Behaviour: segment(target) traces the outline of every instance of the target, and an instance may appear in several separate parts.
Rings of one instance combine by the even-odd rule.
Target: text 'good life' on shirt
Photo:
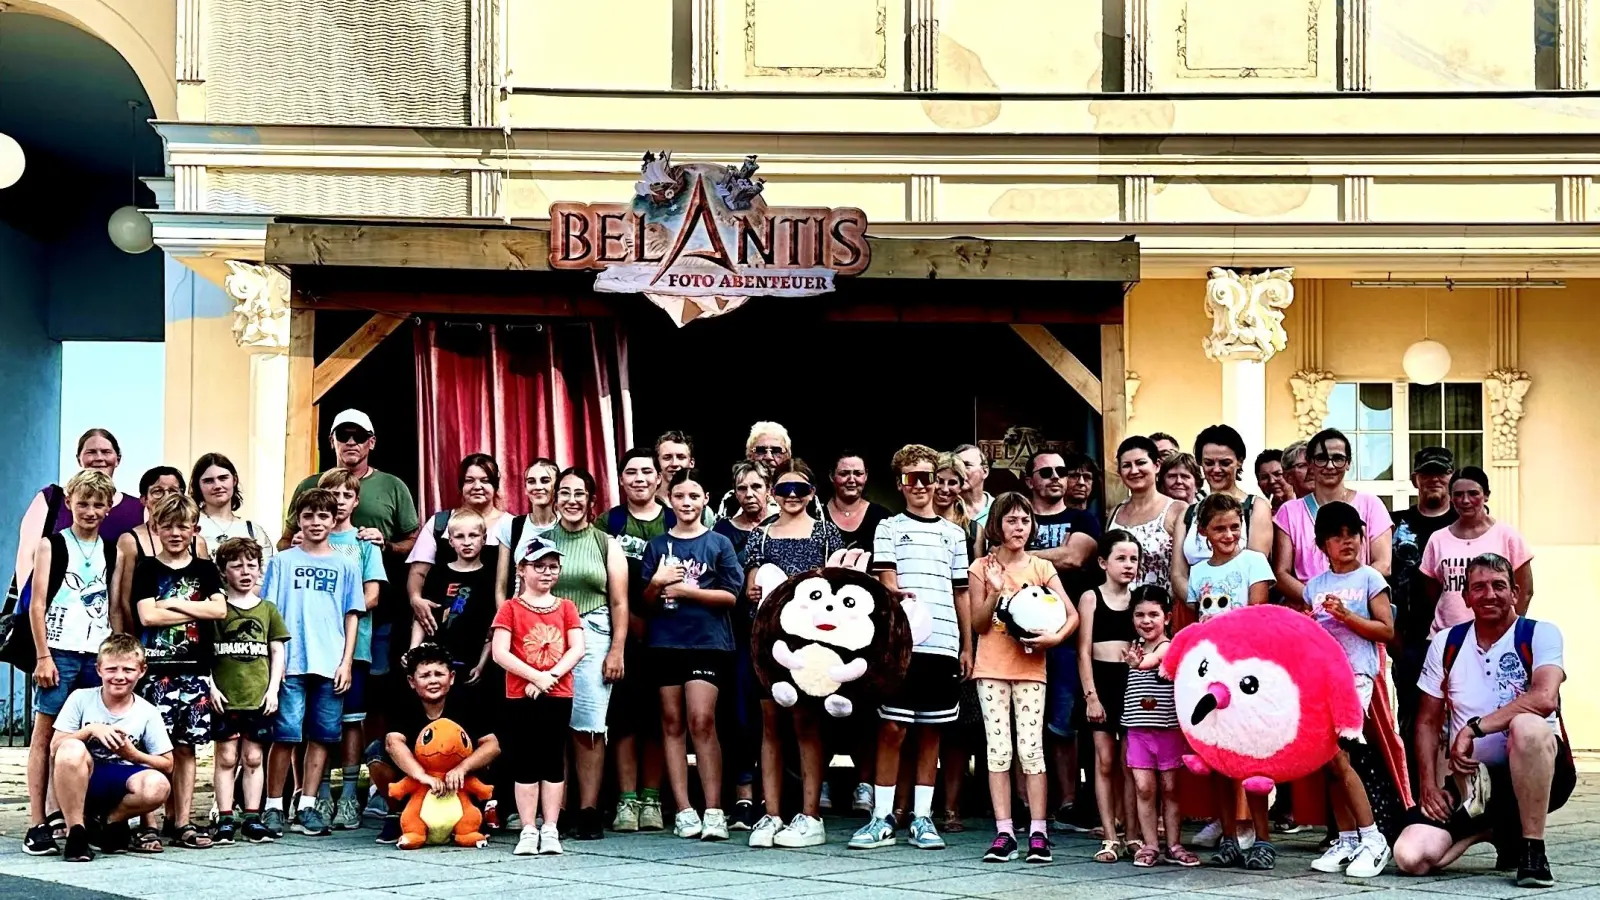
[[[286,675],[313,674],[332,679],[342,660],[345,643],[345,615],[366,611],[362,587],[362,574],[350,559],[337,553],[314,555],[297,546],[272,557],[265,569],[261,597],[277,607],[290,633]]]
[[[966,588],[969,564],[964,530],[940,517],[927,518],[903,512],[880,523],[876,531],[871,569],[895,571],[899,590],[916,595],[913,601],[924,606],[932,618],[934,629],[923,643],[914,647],[912,651],[954,657],[960,655],[961,639],[954,601],[954,591]]]
[[[387,575],[383,564],[381,551],[371,542],[359,540],[356,528],[331,532],[328,537],[329,548],[355,562],[362,575],[363,606],[358,624],[358,636],[353,660],[371,662],[371,637],[373,624],[371,612],[364,607],[364,584],[371,582],[387,583]]]

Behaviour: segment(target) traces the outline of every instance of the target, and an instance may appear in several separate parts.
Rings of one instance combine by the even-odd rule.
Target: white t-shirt
[[[1469,718],[1487,716],[1510,703],[1527,690],[1531,677],[1525,670],[1515,642],[1515,622],[1487,651],[1480,650],[1475,628],[1469,630],[1446,679],[1442,661],[1450,630],[1439,631],[1432,639],[1418,684],[1419,688],[1429,696],[1447,700],[1450,716],[1450,736],[1458,734]],[[1557,627],[1545,621],[1537,621],[1531,640],[1533,667],[1556,666],[1564,671],[1562,635]],[[1474,759],[1489,765],[1501,765],[1507,762],[1506,733],[1500,732],[1475,740]],[[1558,727],[1558,713],[1553,713],[1546,718],[1553,730]],[[1445,698],[1446,683],[1449,689],[1449,697]]]
[[[49,649],[90,654],[96,653],[100,645],[111,633],[109,618],[109,578],[113,573],[107,571],[104,538],[99,536],[87,544],[80,542],[69,528],[61,535],[66,554],[63,581],[46,608],[46,645]],[[19,626],[28,627],[25,615]]]
[[[961,648],[960,632],[954,602],[954,590],[967,587],[968,565],[965,530],[941,517],[928,518],[902,513],[883,521],[877,526],[871,570],[895,570],[900,590],[914,594],[914,602],[924,604],[933,622],[933,631],[925,641],[913,648],[913,652],[957,657]]]
[[[536,525],[526,516],[514,516],[508,513],[502,516],[491,531],[491,543],[497,546],[508,546],[512,539],[512,529],[514,521],[520,518],[524,521],[516,546],[512,550],[512,580],[516,580],[516,561],[520,560],[535,538],[541,538],[549,534],[559,523],[559,518],[553,520],[547,525]],[[422,543],[420,533],[418,543]]]
[[[1197,609],[1198,621],[1206,621],[1216,616],[1249,605],[1249,588],[1256,583],[1276,581],[1266,556],[1257,551],[1243,549],[1232,559],[1220,566],[1213,566],[1208,559],[1192,566],[1189,578],[1187,603]]]
[[[262,547],[262,566],[275,552],[275,538],[263,527],[246,519],[236,518],[226,524],[203,513],[199,518],[198,533],[206,542],[207,547],[213,557],[223,541],[229,538],[249,538]]]
[[[412,549],[406,560],[407,564],[419,562],[433,564],[437,562],[438,541],[434,533],[437,514],[423,520]],[[494,524],[486,529],[485,546],[497,546],[509,541],[511,519],[516,518],[507,513],[503,513],[497,517]],[[500,536],[503,532],[506,536],[503,542]]]
[[[105,706],[100,688],[84,688],[72,692],[65,702],[54,724],[55,730],[60,733],[76,732],[89,724],[106,724],[116,726],[130,737],[137,748],[148,754],[158,756],[172,751],[173,746],[160,714],[155,706],[136,694],[130,697],[131,705],[120,713],[114,713]],[[91,756],[99,762],[127,762],[97,741],[86,742]]]

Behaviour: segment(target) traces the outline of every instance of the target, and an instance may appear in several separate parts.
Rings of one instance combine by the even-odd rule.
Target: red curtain
[[[457,470],[463,456],[477,451],[491,455],[502,466],[502,504],[514,513],[527,512],[521,477],[531,459],[548,456],[563,467],[574,465],[588,469],[597,478],[600,510],[620,502],[616,472],[619,455],[633,443],[625,342],[619,330],[607,322],[464,324],[428,321],[415,331],[420,462],[419,499],[426,513],[455,506],[459,501]]]

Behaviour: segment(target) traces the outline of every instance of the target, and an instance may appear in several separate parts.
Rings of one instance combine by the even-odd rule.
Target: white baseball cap
[[[371,434],[375,434],[375,430],[369,417],[366,413],[356,409],[346,409],[338,414],[330,427],[330,434],[341,426],[346,424],[355,425]]]

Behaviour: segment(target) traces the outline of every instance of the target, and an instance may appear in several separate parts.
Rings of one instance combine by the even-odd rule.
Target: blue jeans
[[[340,742],[343,710],[343,698],[335,693],[332,680],[315,674],[285,676],[279,695],[279,705],[273,725],[273,741],[283,743],[299,743],[305,740],[334,746]]]
[[[1046,728],[1060,738],[1070,738],[1074,736],[1073,714],[1082,689],[1078,663],[1078,653],[1075,641],[1070,641],[1047,651]]]
[[[59,650],[50,650],[51,658],[58,671],[58,682],[54,688],[35,688],[34,709],[36,714],[55,716],[59,714],[71,692],[78,689],[98,687],[101,683],[96,666],[96,654]],[[25,621],[20,623],[21,627],[28,627]]]

